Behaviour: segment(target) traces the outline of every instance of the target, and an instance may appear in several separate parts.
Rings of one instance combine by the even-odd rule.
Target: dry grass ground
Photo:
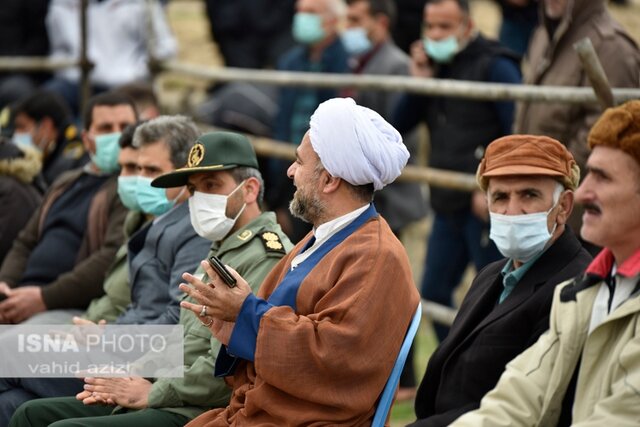
[[[171,27],[179,40],[180,48],[179,60],[213,67],[222,66],[223,62],[215,45],[210,36],[208,23],[204,14],[204,2],[193,0],[172,0],[167,9]],[[206,82],[188,79],[175,75],[164,75],[160,81],[161,99],[168,111],[188,113],[191,106],[203,99],[203,89],[207,86]],[[415,224],[405,230],[403,240],[411,259],[416,283],[420,282],[425,251],[425,239],[430,223],[426,220]],[[492,0],[472,0],[472,13],[477,25],[484,34],[495,37],[500,20],[499,11]],[[611,11],[636,40],[640,42],[640,0],[631,0],[631,5],[627,7],[611,6]],[[429,356],[437,343],[430,328],[426,322],[417,337],[416,370],[420,375],[424,370]],[[402,403],[395,406],[392,415],[392,426],[401,426],[414,419],[411,403]],[[464,294],[465,288],[463,285],[457,295],[458,299]],[[466,278],[471,279],[473,272],[469,271]]]

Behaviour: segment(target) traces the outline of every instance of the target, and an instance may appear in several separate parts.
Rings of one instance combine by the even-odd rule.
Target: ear
[[[46,133],[51,133],[55,131],[55,128],[53,120],[49,117],[45,115],[40,122],[40,125]]]
[[[82,139],[83,145],[86,151],[92,154],[96,154],[95,140],[89,135],[88,131],[84,130],[82,132]]]
[[[260,184],[259,180],[254,177],[249,177],[245,182],[241,190],[244,196],[244,202],[248,204],[256,202],[258,198],[260,190]]]
[[[475,28],[475,24],[470,15],[466,19],[466,28],[464,32],[464,36],[465,38],[469,38],[474,30]]]
[[[558,225],[564,225],[566,224],[571,213],[574,205],[574,195],[573,191],[567,190],[562,193],[558,203],[558,211],[556,221]]]
[[[341,184],[342,180],[339,178],[330,175],[326,170],[322,172],[323,175],[320,179],[322,187],[322,193],[329,194],[337,191]]]
[[[375,21],[381,26],[388,30],[390,30],[390,22],[388,16],[385,15],[381,13],[379,13],[374,16]]]

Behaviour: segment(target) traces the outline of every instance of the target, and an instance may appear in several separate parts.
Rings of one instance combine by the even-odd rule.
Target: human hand
[[[485,193],[481,191],[475,191],[472,193],[471,208],[472,212],[475,216],[481,220],[486,223],[489,222],[489,212],[487,198]]]
[[[4,301],[0,302],[0,320],[4,323],[9,323],[18,324],[28,319],[38,313],[48,310],[42,298],[41,289],[39,286],[23,286],[15,289],[10,289],[4,293],[8,296]]]
[[[148,397],[153,383],[141,377],[132,377],[102,378],[86,377],[85,382],[84,391],[76,395],[77,399],[82,401],[86,405],[96,404],[119,405],[126,408],[133,409],[145,409],[148,405]]]
[[[11,288],[9,286],[6,282],[0,282],[0,294],[2,294],[2,300],[4,300],[9,296],[11,292]],[[0,310],[0,324],[9,323],[8,319],[6,319],[2,310]],[[0,302],[0,307],[2,307],[1,303]]]
[[[411,58],[410,67],[410,74],[415,77],[429,78],[433,77],[434,73],[429,59],[424,49],[424,45],[422,39],[420,39],[412,43],[410,47],[410,54]]]
[[[73,324],[77,326],[102,326],[107,324],[107,321],[103,319],[98,322],[97,324],[93,321],[76,316],[75,315],[72,319]]]
[[[180,285],[180,289],[198,302],[200,304],[193,304],[186,301],[181,301],[181,307],[191,310],[195,314],[203,317],[208,316],[219,320],[223,320],[229,322],[234,322],[247,296],[253,292],[247,282],[234,270],[227,266],[228,270],[237,281],[236,286],[232,288],[228,287],[209,264],[207,261],[202,261],[201,265],[210,279],[209,283],[205,284],[198,278],[188,273],[183,273],[183,279],[187,281],[191,286],[184,283]]]

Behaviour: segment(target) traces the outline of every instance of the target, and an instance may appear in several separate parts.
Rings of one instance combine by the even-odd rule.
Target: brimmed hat
[[[226,170],[238,167],[247,167],[258,168],[258,163],[254,149],[247,137],[240,134],[229,132],[212,132],[200,136],[189,152],[187,165],[184,167],[158,177],[152,181],[151,185],[155,187],[166,188],[183,186],[187,184],[189,176],[196,173]]]
[[[489,178],[499,176],[528,175],[539,175],[553,177],[559,180],[568,189],[575,190],[579,183],[580,171],[572,155],[563,144],[552,138],[544,136],[528,135],[511,135],[497,139],[487,146],[484,157],[479,166],[476,175],[477,183],[486,192]]]
[[[613,108],[608,108],[593,126],[588,136],[588,143],[590,150],[599,145],[619,149],[628,154],[640,164],[640,100],[634,100]]]

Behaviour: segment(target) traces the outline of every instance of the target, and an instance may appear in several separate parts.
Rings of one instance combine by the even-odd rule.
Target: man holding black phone
[[[193,420],[188,426],[309,425],[355,426],[370,424],[380,394],[390,374],[408,326],[419,302],[406,252],[384,219],[378,215],[372,202],[375,191],[394,181],[406,164],[409,155],[398,132],[378,114],[348,98],[335,98],[320,104],[311,118],[309,128],[296,151],[296,160],[286,173],[297,189],[289,208],[291,212],[315,227],[267,276],[256,295],[251,292],[246,275],[229,270],[238,284],[229,289],[206,261],[200,264],[211,278],[203,280],[187,273],[182,276],[191,286],[181,285],[181,289],[196,299],[198,304],[182,301],[182,307],[211,316],[211,331],[224,344],[216,358],[215,375],[226,376],[233,389],[230,405],[223,409],[214,409]]]

